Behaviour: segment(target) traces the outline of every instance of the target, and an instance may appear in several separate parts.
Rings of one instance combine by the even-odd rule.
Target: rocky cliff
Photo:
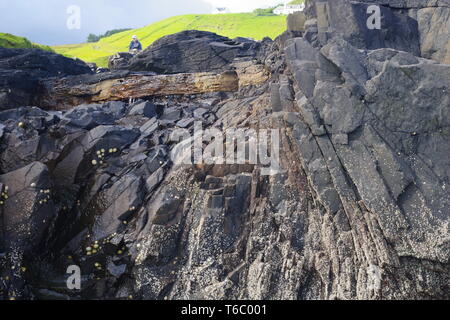
[[[290,18],[288,31],[274,41],[231,40],[208,33],[191,31],[164,38],[133,59],[115,64],[118,70],[92,76],[77,63],[71,71],[54,64],[52,74],[38,74],[37,64],[31,65],[33,95],[25,97],[20,108],[1,99],[0,126],[0,215],[0,293],[3,298],[46,299],[450,299],[450,160],[450,127],[449,2],[445,0],[363,1],[309,1],[305,13]],[[23,69],[9,61],[20,53],[7,50],[0,55],[0,74],[9,81],[0,83],[4,97],[10,97],[21,88],[14,77]],[[270,167],[261,152],[256,162],[250,155],[256,139],[262,139],[265,132],[273,132],[266,146],[277,165]],[[67,266],[78,265],[82,270],[81,291],[66,288]],[[211,133],[196,145],[207,160],[191,163],[191,143],[195,144],[198,128]],[[382,17],[380,30],[367,28],[368,7],[377,4]],[[220,134],[239,129],[248,135],[234,146]],[[232,153],[233,159],[220,160],[218,146]],[[234,152],[246,155],[244,161],[234,160]],[[36,52],[26,51],[36,61]]]

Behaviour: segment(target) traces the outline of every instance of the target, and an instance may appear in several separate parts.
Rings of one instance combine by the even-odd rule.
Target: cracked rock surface
[[[272,41],[253,42],[247,47],[238,44],[240,54],[230,56],[226,65],[217,64],[208,40],[223,41],[222,37],[208,33],[186,40],[197,32],[187,32],[165,38],[142,54],[164,64],[148,71],[164,73],[236,71],[240,82],[238,91],[146,97],[136,101],[114,101],[82,105],[60,112],[25,105],[0,112],[0,297],[30,299],[450,299],[450,94],[450,66],[446,60],[449,32],[445,29],[448,1],[369,1],[382,5],[383,15],[402,24],[402,28],[387,27],[369,38],[361,24],[368,1],[307,1],[304,24]],[[268,174],[264,164],[241,163],[183,164],[196,125],[204,129],[279,130],[279,170]],[[205,54],[203,62],[190,61],[165,62],[164,48],[183,45],[201,40],[206,46],[191,46]],[[66,288],[66,268],[77,264],[82,270],[82,289],[74,292]],[[211,152],[211,139],[204,139],[201,149]],[[338,27],[343,15],[348,19],[344,28]],[[218,45],[231,46],[234,53],[235,42]],[[186,138],[176,135],[183,128]]]

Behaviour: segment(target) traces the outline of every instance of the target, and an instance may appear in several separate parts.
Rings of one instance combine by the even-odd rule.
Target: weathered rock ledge
[[[214,92],[236,92],[239,88],[239,78],[236,72],[231,71],[220,74],[208,73],[198,73],[167,75],[160,75],[141,73],[122,72],[107,74],[104,73],[100,76],[78,76],[63,78],[58,78],[41,81],[40,84],[43,88],[40,94],[36,96],[35,102],[42,107],[54,110],[64,110],[82,104],[94,103],[157,96],[171,95],[198,94]]]

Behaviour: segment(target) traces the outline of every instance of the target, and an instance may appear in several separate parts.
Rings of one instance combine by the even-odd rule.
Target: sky
[[[89,33],[100,34],[112,29],[123,28],[138,28],[172,16],[184,14],[198,14],[211,13],[214,7],[227,7],[232,12],[248,12],[258,8],[272,6],[284,2],[284,0],[0,0],[0,32],[9,33],[26,37],[34,42],[50,45],[78,43],[85,42]]]

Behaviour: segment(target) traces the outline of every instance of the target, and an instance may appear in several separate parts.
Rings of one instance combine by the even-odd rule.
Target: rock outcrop
[[[322,29],[318,41],[324,43],[328,38],[338,35],[357,48],[366,49],[391,48],[412,53],[418,56],[448,64],[450,63],[450,39],[449,32],[450,4],[449,0],[436,1],[432,0],[390,1],[386,0],[348,1],[317,1],[308,1],[307,7],[310,17],[314,19],[315,24],[309,24],[309,33],[316,34],[318,29]],[[367,9],[373,5],[378,5],[382,18],[382,27],[378,29],[368,29],[367,20],[373,12]],[[347,18],[342,19],[343,15]]]
[[[450,66],[445,60],[449,29],[442,29],[449,1],[309,1],[306,5],[305,21],[294,21],[287,32],[274,41],[252,42],[248,50],[210,33],[185,32],[161,40],[136,59],[161,77],[180,72],[232,72],[240,85],[233,90],[171,92],[162,95],[142,96],[138,101],[92,101],[59,111],[56,105],[17,108],[0,112],[0,222],[0,293],[4,298],[43,299],[444,299],[449,299],[450,267],[450,161]],[[123,70],[110,73],[51,79],[72,86],[77,78],[84,87],[123,78],[124,84],[134,71]],[[382,30],[366,30],[367,6],[379,2],[383,18]],[[82,268],[82,290],[70,291],[65,284],[66,269],[72,264]],[[203,57],[199,60],[168,60],[166,47],[178,52],[181,45]],[[256,139],[263,139],[268,129],[272,136],[262,148],[256,162],[250,158]],[[226,63],[218,63],[210,47],[230,46]],[[225,139],[225,133],[239,129],[246,135],[236,146]],[[234,155],[220,161],[220,147]],[[244,162],[235,160],[234,152],[248,155]],[[267,148],[275,162],[268,161]],[[204,129],[200,142],[197,130]],[[205,161],[193,161],[201,154]]]
[[[229,69],[230,64],[237,58],[250,58],[256,56],[260,43],[248,39],[240,38],[233,40],[210,32],[190,30],[164,37],[156,41],[141,53],[132,57],[129,61],[128,65],[120,64],[120,69],[125,69],[133,71],[148,71],[164,74],[206,72],[221,72]],[[113,57],[110,62],[114,67],[116,59]]]
[[[68,75],[78,75],[92,72],[88,65],[81,61],[67,58],[57,54],[37,49],[10,49],[0,48],[0,110],[4,110],[34,104],[34,98],[39,92],[38,80],[54,77],[60,77]]]

